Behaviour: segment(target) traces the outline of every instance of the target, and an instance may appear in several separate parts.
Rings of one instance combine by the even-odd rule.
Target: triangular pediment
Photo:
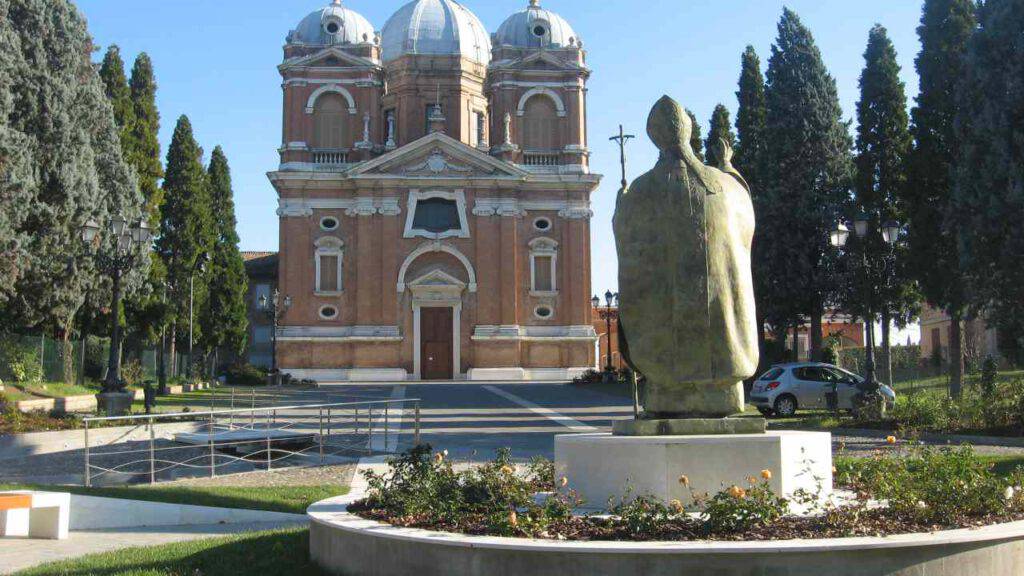
[[[288,60],[279,66],[280,70],[307,68],[318,68],[327,67],[332,68],[355,67],[378,67],[377,63],[372,60],[351,54],[336,46],[332,46],[316,53]]]
[[[513,67],[521,69],[541,70],[545,69],[550,70],[574,70],[578,68],[575,64],[564,60],[546,51],[539,51],[531,54],[514,63]]]
[[[461,289],[466,287],[466,283],[439,269],[435,269],[419,277],[409,283],[409,287],[438,287],[447,286]]]
[[[529,176],[528,172],[512,164],[495,158],[448,136],[442,133],[434,133],[368,162],[361,164],[349,172],[349,176],[354,178],[386,175],[411,178],[421,177],[428,178],[521,178]]]

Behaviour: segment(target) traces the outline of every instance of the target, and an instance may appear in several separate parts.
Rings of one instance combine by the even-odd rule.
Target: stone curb
[[[933,433],[922,433],[916,437],[924,442],[939,443],[947,443],[953,445],[958,445],[964,443],[978,445],[1017,448],[1024,448],[1024,438],[965,435],[956,435]],[[835,436],[855,436],[884,439],[895,433],[892,431],[883,431],[872,429],[854,429],[838,428],[829,431]],[[898,439],[905,440],[907,436],[898,437]]]

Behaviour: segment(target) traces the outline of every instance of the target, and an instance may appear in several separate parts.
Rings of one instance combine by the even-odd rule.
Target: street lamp
[[[877,395],[879,386],[876,377],[876,367],[874,333],[874,318],[873,303],[874,287],[871,281],[871,263],[868,258],[867,251],[861,248],[863,288],[864,293],[866,330],[866,372],[863,393]],[[854,232],[859,240],[867,240],[871,234],[878,233],[891,250],[898,243],[902,227],[896,220],[889,220],[879,226],[877,230],[872,230],[872,220],[870,214],[862,213],[854,220]],[[841,221],[830,234],[830,239],[833,246],[840,249],[845,247],[850,236],[850,229]],[[887,268],[884,261],[882,265],[882,273],[887,274]]]
[[[207,263],[209,259],[208,254],[204,252],[198,257],[194,266],[190,273],[189,286],[189,339],[188,362],[186,370],[186,375],[190,380],[192,376],[194,358],[193,358],[194,336],[194,277],[197,272],[205,272]]]
[[[606,338],[607,362],[604,370],[606,374],[606,378],[610,379],[610,375],[615,371],[612,359],[611,326],[612,320],[618,318],[618,313],[615,308],[619,295],[608,290],[605,294],[606,307],[602,310],[600,307],[601,301],[599,297],[595,295],[592,300],[593,307],[598,310],[600,317],[606,321]]]
[[[259,306],[265,313],[272,323],[272,361],[271,372],[276,374],[277,370],[276,352],[278,324],[292,304],[292,300],[291,296],[287,296],[281,301],[279,292],[276,288],[271,299],[265,294],[260,296],[259,301]]]
[[[86,256],[92,258],[101,272],[110,276],[112,280],[112,323],[107,375],[103,383],[102,391],[97,397],[99,407],[109,415],[120,415],[127,412],[135,396],[125,391],[120,375],[120,354],[121,334],[119,320],[122,276],[137,266],[143,258],[147,257],[147,251],[142,249],[152,243],[153,233],[144,218],[133,227],[129,229],[127,219],[120,215],[114,215],[109,224],[110,237],[108,242],[97,241],[103,231],[102,225],[92,218],[80,226],[81,239],[86,248]]]

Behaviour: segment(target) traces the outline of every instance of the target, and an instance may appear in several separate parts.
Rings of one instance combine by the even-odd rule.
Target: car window
[[[852,373],[842,369],[838,368],[830,368],[829,371],[834,373],[837,378],[839,382],[851,384],[855,384],[859,382],[859,378]]]
[[[804,381],[821,381],[821,377],[820,370],[815,367],[803,367],[796,369],[795,373],[797,378]]]
[[[774,380],[778,378],[783,374],[784,370],[780,368],[773,368],[766,372],[758,379],[762,381],[770,380]]]

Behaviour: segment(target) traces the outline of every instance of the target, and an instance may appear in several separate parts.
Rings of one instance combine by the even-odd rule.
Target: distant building
[[[268,315],[266,309],[261,306],[261,299],[265,297],[269,302],[277,286],[278,256],[277,252],[243,252],[249,288],[247,302],[249,326],[248,345],[244,360],[256,366],[268,368],[272,365],[272,320]]]
[[[849,315],[836,312],[826,312],[822,319],[822,333],[824,341],[834,337],[840,349],[853,348],[864,348],[866,339],[864,322],[856,321]],[[810,359],[810,322],[799,327],[797,334],[797,340],[798,360],[804,361]],[[793,335],[791,331],[787,336],[787,350],[793,350]]]
[[[322,381],[369,380],[568,380],[595,365],[590,299],[590,198],[602,178],[590,172],[587,127],[587,82],[591,74],[581,39],[566,20],[535,2],[510,16],[492,36],[468,8],[453,0],[415,0],[402,6],[379,31],[362,16],[337,1],[306,16],[287,37],[282,65],[283,127],[279,166],[268,175],[279,196],[280,235],[279,290],[292,301],[278,328],[277,364],[285,372]]]
[[[921,361],[934,361],[937,357],[942,364],[949,363],[952,321],[944,311],[925,305],[921,314]],[[983,319],[964,321],[962,330],[964,354],[969,358],[973,357],[980,360],[987,356],[1000,357],[998,334],[996,328],[988,326]]]

